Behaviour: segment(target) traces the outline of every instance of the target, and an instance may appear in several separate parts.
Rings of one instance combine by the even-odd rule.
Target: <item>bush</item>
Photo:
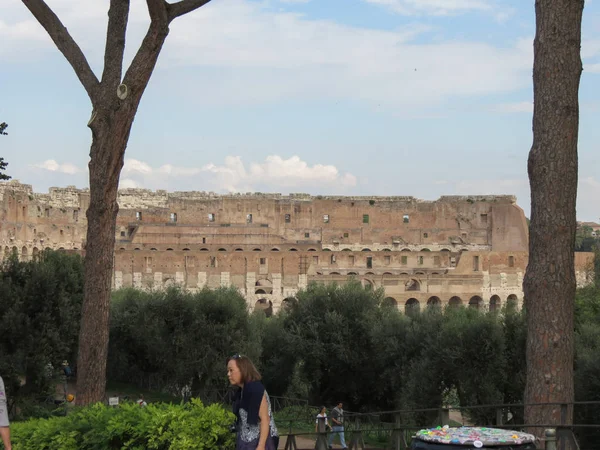
[[[30,420],[26,422],[13,423],[11,427],[14,450],[44,450],[48,449],[75,450],[102,450],[127,448],[132,450],[153,449],[159,450],[214,449],[222,450],[233,449],[235,445],[235,435],[229,431],[229,426],[234,420],[234,415],[217,405],[205,406],[198,400],[194,400],[184,405],[160,404],[150,404],[142,409],[136,403],[123,404],[116,408],[112,408],[99,404],[77,410],[66,417]]]
[[[193,293],[175,288],[162,291],[146,292],[133,289],[125,289],[114,293],[111,308],[110,337],[108,361],[108,376],[110,380],[135,384],[139,388],[168,392],[178,397],[186,386],[195,394],[227,388],[225,363],[228,356],[237,353],[242,353],[257,357],[260,351],[250,348],[258,345],[255,339],[262,325],[249,317],[245,300],[234,288],[212,290],[206,289]]]

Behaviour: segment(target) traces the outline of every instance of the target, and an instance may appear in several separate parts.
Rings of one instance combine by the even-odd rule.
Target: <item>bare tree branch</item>
[[[167,3],[163,0],[146,0],[151,20],[154,23],[158,23],[165,24],[168,22],[167,11]]]
[[[57,47],[69,62],[93,103],[95,102],[96,95],[96,91],[99,85],[99,81],[93,72],[80,48],[70,35],[67,29],[56,15],[43,0],[21,0],[47,32]]]
[[[130,5],[130,0],[111,0],[108,15],[109,18],[108,23],[104,62],[104,69],[102,77],[102,82],[103,88],[115,92],[117,87],[121,80],[124,50]]]
[[[153,21],[150,25],[146,35],[123,79],[123,83],[129,88],[131,92],[136,98],[140,98],[147,85],[155,66],[162,47],[169,32],[168,24]],[[155,0],[148,0],[149,3]]]
[[[210,2],[210,0],[181,0],[178,2],[167,5],[168,13],[168,21],[170,22],[175,18],[193,11],[201,7]]]

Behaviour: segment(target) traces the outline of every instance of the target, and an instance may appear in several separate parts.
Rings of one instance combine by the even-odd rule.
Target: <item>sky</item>
[[[432,201],[443,195],[512,194],[529,216],[530,202],[526,163],[531,144],[533,39],[535,32],[534,0],[213,0],[199,10],[175,20],[135,120],[119,186],[181,191],[310,193],[316,195],[406,195]],[[20,0],[3,0],[0,21],[0,122],[8,122],[8,135],[0,138],[0,155],[9,163],[8,174],[42,193],[52,186],[88,187],[87,166],[92,135],[86,125],[91,115],[90,100],[67,62]],[[600,0],[587,0],[584,12],[580,104],[578,220],[600,221],[600,126]],[[98,79],[101,75],[109,0],[47,0],[84,52]],[[128,66],[150,22],[144,0],[132,0],[125,62]]]

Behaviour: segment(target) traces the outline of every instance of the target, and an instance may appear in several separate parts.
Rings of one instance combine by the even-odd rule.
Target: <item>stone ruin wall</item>
[[[306,194],[246,194],[224,195],[202,192],[175,192],[126,189],[119,191],[120,212],[117,221],[113,287],[159,288],[176,284],[192,289],[233,285],[241,291],[251,307],[276,310],[310,282],[343,282],[354,276],[365,285],[384,288],[387,299],[403,309],[417,302],[420,308],[435,301],[443,305],[457,301],[481,307],[499,307],[510,300],[522,305],[522,281],[527,263],[528,236],[525,217],[514,196],[445,196],[435,201],[425,201],[410,197],[311,196]],[[89,191],[73,188],[51,188],[47,194],[34,193],[31,186],[12,181],[0,183],[0,252],[9,253],[15,249],[24,260],[47,248],[80,251],[84,248],[87,223],[85,213],[89,203]],[[584,268],[589,259],[578,257],[578,279],[583,283],[587,278]]]

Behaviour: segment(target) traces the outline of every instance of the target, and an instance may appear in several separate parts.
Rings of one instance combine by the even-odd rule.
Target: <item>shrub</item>
[[[185,405],[159,404],[150,404],[143,409],[134,403],[123,404],[115,408],[99,404],[77,410],[67,416],[47,419],[38,419],[15,423],[11,426],[14,450],[44,450],[48,449],[75,450],[102,450],[127,448],[132,450],[153,449],[160,450],[215,449],[222,450],[233,449],[235,445],[235,435],[229,431],[229,425],[235,420],[233,414],[218,405],[205,406],[198,400],[193,400]]]

